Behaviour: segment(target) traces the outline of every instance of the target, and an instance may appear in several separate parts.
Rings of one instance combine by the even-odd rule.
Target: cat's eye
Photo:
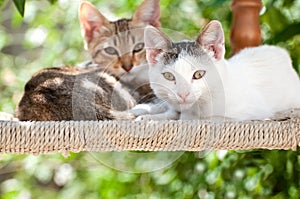
[[[193,79],[197,79],[195,80],[200,79],[205,75],[205,71],[203,70],[200,70],[196,71],[193,75]]]
[[[118,55],[118,53],[116,49],[112,47],[107,47],[105,48],[104,49],[104,50],[107,54],[112,55]]]
[[[175,79],[174,75],[173,74],[169,72],[166,72],[161,74],[165,77],[164,78],[170,81],[174,81]]]
[[[136,44],[133,50],[134,54],[135,53],[139,52],[144,49],[144,43],[140,43]]]

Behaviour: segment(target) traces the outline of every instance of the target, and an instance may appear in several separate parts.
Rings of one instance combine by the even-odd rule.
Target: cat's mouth
[[[194,102],[192,101],[177,101],[177,106],[179,109],[179,111],[183,111],[191,108],[194,104]]]
[[[180,105],[189,105],[195,103],[193,101],[187,100],[179,100],[176,102]]]

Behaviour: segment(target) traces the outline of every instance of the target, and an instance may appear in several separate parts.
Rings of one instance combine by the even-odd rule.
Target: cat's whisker
[[[237,120],[250,119],[261,119],[281,110],[300,107],[300,80],[292,66],[290,57],[284,50],[278,47],[270,46],[262,46],[254,48],[249,48],[242,51],[228,60],[224,59],[225,50],[224,45],[224,33],[221,24],[217,21],[211,21],[203,30],[194,41],[183,41],[175,43],[160,31],[154,28],[147,28],[145,32],[145,42],[149,49],[147,52],[147,59],[151,66],[149,72],[149,76],[152,84],[159,84],[163,86],[153,87],[156,93],[160,93],[160,97],[167,101],[173,109],[181,112],[181,118],[198,119],[215,115],[239,119]],[[286,81],[282,85],[281,79]],[[280,81],[274,81],[275,78]]]

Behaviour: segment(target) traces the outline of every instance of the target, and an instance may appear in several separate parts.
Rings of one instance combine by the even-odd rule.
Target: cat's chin
[[[184,101],[186,102],[176,102],[176,104],[175,105],[177,110],[180,111],[184,110],[189,109],[194,105],[194,102],[188,102]]]

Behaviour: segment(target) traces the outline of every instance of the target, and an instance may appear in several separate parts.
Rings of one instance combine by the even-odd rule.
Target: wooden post
[[[262,3],[261,0],[233,0],[231,7],[233,14],[233,19],[231,27],[231,32],[230,36],[232,55],[238,52],[242,49],[246,47],[257,46],[261,44],[261,31],[260,26],[259,13],[262,7]]]

